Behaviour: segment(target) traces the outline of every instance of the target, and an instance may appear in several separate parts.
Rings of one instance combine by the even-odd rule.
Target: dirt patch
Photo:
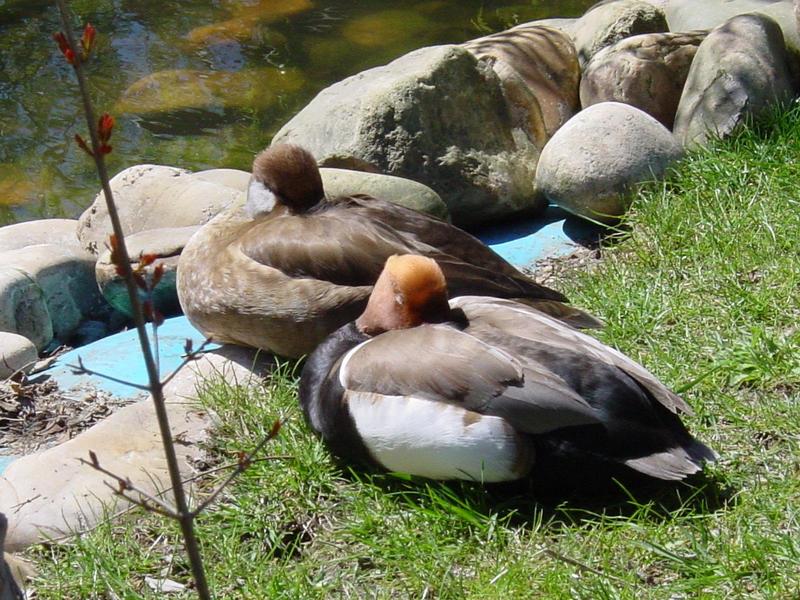
[[[601,259],[601,249],[581,246],[577,246],[571,253],[563,256],[552,257],[539,260],[522,271],[534,278],[539,283],[553,287],[557,289],[559,285],[569,273],[577,271],[586,271],[590,272],[597,267]]]
[[[37,378],[33,381],[18,377],[18,381],[10,380],[0,381],[0,455],[23,455],[48,448],[71,438],[103,419],[122,406],[131,403],[131,399],[118,398],[92,388],[74,389],[67,391],[61,390],[55,380]]]

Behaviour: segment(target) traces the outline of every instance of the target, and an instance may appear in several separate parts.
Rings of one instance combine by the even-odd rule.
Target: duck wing
[[[692,414],[692,410],[684,400],[668,388],[644,367],[613,348],[588,335],[569,327],[534,308],[521,303],[503,299],[465,296],[451,300],[451,306],[463,310],[471,324],[470,331],[482,339],[487,334],[493,336],[500,332],[505,335],[523,339],[537,345],[559,351],[565,351],[618,368],[647,390],[657,401],[671,412]]]
[[[332,199],[331,203],[366,217],[371,221],[383,223],[425,245],[435,248],[441,253],[457,259],[469,265],[479,265],[488,272],[493,274],[492,279],[502,280],[504,285],[504,297],[525,297],[566,302],[567,298],[559,292],[537,283],[524,275],[479,239],[443,220],[390,202],[364,195],[353,196]],[[461,293],[481,293],[476,291],[465,290]]]
[[[355,347],[343,358],[339,374],[340,383],[347,393],[399,397],[412,397],[453,405],[480,414],[502,417],[516,430],[528,433],[539,433],[569,426],[594,423],[598,420],[589,404],[565,384],[557,375],[537,365],[522,365],[515,357],[448,324],[427,324],[415,328],[386,332]]]

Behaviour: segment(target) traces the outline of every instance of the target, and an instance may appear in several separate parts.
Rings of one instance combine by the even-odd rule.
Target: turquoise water
[[[222,167],[248,169],[253,154],[266,145],[280,126],[324,87],[351,74],[388,61],[412,49],[438,43],[459,42],[526,21],[547,17],[580,15],[594,2],[437,0],[403,2],[384,0],[221,0],[202,2],[192,0],[77,0],[70,3],[78,23],[91,22],[99,29],[97,51],[88,66],[92,93],[98,110],[111,112],[117,119],[108,166],[113,173],[137,163],[160,163],[195,169]],[[86,127],[78,107],[77,88],[72,70],[60,56],[50,36],[61,27],[53,2],[38,0],[0,0],[0,225],[29,219],[77,215],[92,201],[98,188],[91,161],[71,141],[76,133],[84,134]]]

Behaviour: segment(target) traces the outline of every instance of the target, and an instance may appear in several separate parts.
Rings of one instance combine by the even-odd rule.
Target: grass
[[[218,598],[797,598],[800,594],[800,502],[800,268],[800,109],[793,107],[685,159],[666,182],[647,185],[638,194],[625,231],[609,242],[596,270],[569,273],[562,285],[573,301],[603,317],[609,325],[599,336],[643,363],[685,396],[697,414],[686,419],[691,430],[722,455],[705,480],[648,498],[624,497],[609,504],[543,501],[528,489],[484,489],[477,485],[424,482],[391,475],[355,473],[337,466],[303,423],[296,401],[296,373],[285,363],[261,389],[236,388],[217,382],[204,395],[224,423],[215,438],[214,454],[224,461],[255,444],[279,414],[288,420],[269,453],[291,456],[256,462],[198,522],[211,583]],[[36,598],[158,598],[143,581],[148,576],[184,582],[189,578],[175,525],[140,512],[105,525],[68,545],[40,547],[30,551],[41,567]]]

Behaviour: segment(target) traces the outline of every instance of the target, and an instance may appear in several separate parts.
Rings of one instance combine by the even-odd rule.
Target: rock
[[[224,168],[213,169],[195,172],[193,175],[193,179],[207,182],[245,192],[249,184],[251,173],[249,172],[236,169]]]
[[[6,516],[0,512],[0,600],[24,600],[25,596],[22,592],[7,561],[4,549],[8,523]]]
[[[734,17],[722,25],[712,30],[700,46],[691,67],[676,114],[674,132],[679,141],[687,146],[704,144],[713,136],[726,137],[749,115],[756,116],[772,106],[789,100],[795,95],[796,85],[792,73],[791,59],[784,42],[780,27],[771,18],[758,14],[748,14]]]
[[[15,333],[0,331],[0,380],[6,379],[19,370],[28,371],[38,359],[38,353],[34,344],[27,338],[21,335]]]
[[[113,329],[105,321],[89,320],[84,320],[75,330],[70,341],[70,345],[77,348],[87,345],[107,336]]]
[[[581,103],[584,108],[600,102],[615,101],[632,105],[654,117],[666,127],[672,129],[676,110],[693,59],[699,45],[705,37],[706,32],[685,33],[656,33],[633,36],[622,40],[598,52],[587,65],[580,83],[580,93]]]
[[[591,106],[577,114],[554,135],[542,152],[536,175],[536,184],[551,202],[577,215],[604,222],[614,221],[616,216],[622,216],[630,205],[630,189],[635,184],[661,176],[669,165],[681,156],[681,148],[668,130],[651,116],[629,105],[615,102],[606,102]]]
[[[664,32],[669,30],[664,12],[651,4],[642,0],[613,0],[609,2],[601,2],[589,9],[575,24],[572,33],[581,66],[586,65],[593,56],[602,49],[628,37],[639,34]]]
[[[242,3],[238,2],[233,4],[233,18],[224,21],[194,28],[186,36],[187,41],[192,44],[200,44],[234,40],[242,41],[251,39],[255,29],[261,25],[270,23],[304,11],[314,6],[310,0],[260,0],[255,3]],[[279,42],[281,36],[275,32],[271,32],[268,41],[272,43]],[[273,36],[279,36],[276,40]]]
[[[712,29],[722,24],[731,18],[741,14],[758,12],[767,15],[776,21],[781,27],[786,44],[796,52],[800,52],[800,35],[791,0],[703,0],[702,10],[698,10],[697,0],[669,0],[666,4],[664,10],[671,31],[687,31],[701,29]]]
[[[238,177],[228,169],[207,171],[193,174],[184,169],[155,165],[137,165],[124,170],[112,178],[111,185],[125,235],[153,229],[199,225],[204,224],[225,208],[243,202],[243,191],[215,181],[227,182]],[[106,247],[112,228],[102,191],[90,207],[80,216],[78,228],[78,237],[84,248],[96,255]]]
[[[569,36],[555,29],[536,25],[524,25],[470,41],[462,45],[478,58],[490,61],[502,84],[516,125],[528,133],[529,137],[539,148],[543,147],[549,137],[580,108],[579,102],[578,85],[581,75],[576,52]]]
[[[407,179],[391,176],[344,169],[322,168],[321,173],[324,189],[328,197],[347,196],[355,194],[365,194],[422,212],[426,213],[444,220],[450,220],[447,207],[438,194],[428,187],[420,183]]]
[[[52,326],[52,336],[63,342],[67,340],[83,318],[92,314],[103,301],[95,282],[94,271],[94,259],[80,249],[73,246],[42,244],[4,252],[0,256],[0,262],[26,274],[38,287],[44,299]],[[43,349],[42,340],[47,336],[35,338],[18,329],[15,331],[34,341],[39,349]],[[37,305],[33,303],[30,307],[36,315],[29,318],[39,319]]]
[[[6,550],[16,551],[38,542],[51,539],[61,539],[92,528],[101,520],[126,508],[128,503],[118,498],[104,482],[111,478],[78,461],[88,459],[88,451],[94,451],[103,467],[122,477],[127,477],[147,493],[158,494],[170,486],[158,427],[151,400],[146,399],[124,407],[90,429],[60,445],[14,460],[0,479],[0,510],[10,516]],[[164,389],[172,432],[182,440],[176,447],[182,475],[186,477],[194,474],[192,465],[202,454],[202,444],[207,440],[211,419],[207,412],[196,407],[198,389],[206,378],[244,384],[256,377],[252,370],[254,351],[242,348],[228,347],[206,353],[181,369]]]
[[[73,219],[44,219],[12,224],[0,228],[0,252],[22,248],[28,246],[41,244],[72,245],[78,247],[77,229],[78,221]]]
[[[541,26],[556,29],[567,35],[572,39],[572,35],[576,24],[578,22],[578,18],[544,18],[520,24],[516,27]]]
[[[139,268],[139,258],[144,255],[156,255],[156,260],[143,268],[143,275],[147,282],[152,282],[153,271],[160,266],[163,270],[163,275],[153,291],[152,299],[154,307],[165,316],[173,316],[181,312],[176,289],[176,275],[178,260],[185,244],[198,229],[198,225],[176,228],[163,228],[138,232],[126,237],[126,244],[134,269]],[[128,316],[133,316],[126,284],[124,278],[117,274],[115,265],[111,261],[110,251],[106,250],[100,256],[95,266],[97,283],[105,299],[115,308]]]
[[[285,95],[298,92],[306,83],[300,70],[290,68],[282,69],[264,67],[239,71],[166,70],[150,74],[135,82],[123,92],[114,109],[116,113],[130,113],[145,116],[148,120],[168,129],[182,126],[181,117],[190,117],[196,122],[198,110],[208,114],[209,118],[219,118],[227,111],[257,110],[262,111],[273,106]]]
[[[419,181],[435,190],[447,205],[454,223],[466,226],[500,218],[520,211],[542,209],[544,204],[534,191],[533,178],[538,150],[523,131],[514,128],[497,76],[490,67],[462,48],[450,45],[424,48],[405,55],[387,65],[365,71],[326,88],[276,134],[273,143],[290,142],[305,146],[325,167],[340,167],[389,174]]]
[[[53,338],[53,328],[43,292],[31,276],[20,269],[0,263],[0,331],[16,333],[30,340],[39,351],[47,347]]]

